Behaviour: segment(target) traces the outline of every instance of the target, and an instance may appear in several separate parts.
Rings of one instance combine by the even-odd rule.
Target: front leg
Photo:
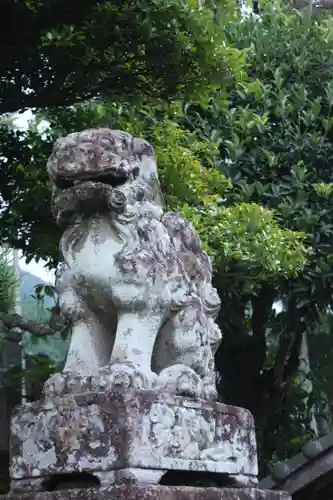
[[[151,366],[153,350],[162,319],[160,314],[154,314],[146,311],[141,313],[122,312],[118,316],[118,322],[115,340],[110,361],[112,365],[114,363],[127,365],[130,364],[138,369],[141,373],[149,378],[153,377]]]
[[[72,324],[72,332],[69,349],[63,371],[52,375],[46,382],[43,389],[43,394],[45,398],[52,398],[70,393],[99,392],[103,383],[100,376],[101,368],[108,363],[111,352],[114,335],[101,324],[82,298],[76,293],[74,289],[68,286],[59,293],[59,304],[62,314],[69,319]]]
[[[62,312],[72,323],[72,332],[70,344],[65,364],[64,371],[71,371],[84,376],[88,376],[97,375],[99,368],[107,363],[110,356],[112,341],[112,336],[98,320],[94,313],[90,310],[85,300],[77,294],[73,288],[69,287],[60,293],[59,300],[60,308]]]

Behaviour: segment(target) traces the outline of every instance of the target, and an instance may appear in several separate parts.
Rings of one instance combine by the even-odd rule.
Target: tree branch
[[[43,338],[46,337],[51,336],[57,333],[64,333],[66,329],[70,326],[69,322],[61,315],[58,308],[55,307],[50,310],[52,314],[49,323],[40,324],[35,321],[29,320],[17,314],[9,314],[5,315],[1,318],[2,324],[6,327],[7,331],[6,339],[13,342],[18,342],[21,340],[21,336],[23,332],[28,332],[37,337]],[[19,330],[23,331],[19,332]]]
[[[279,339],[279,343],[277,353],[275,359],[273,373],[274,371],[274,385],[277,389],[281,389],[284,381],[284,376],[285,368],[288,362],[295,339],[295,335],[294,332],[290,332],[286,327],[280,334]]]
[[[270,317],[272,313],[272,308],[274,300],[274,291],[268,286],[264,286],[258,295],[251,298],[252,310],[252,317],[251,321],[252,331],[252,337],[249,337],[249,347],[251,354],[252,365],[251,369],[253,378],[259,376],[265,362],[267,346],[266,343],[266,331]]]
[[[295,372],[299,365],[299,356],[302,337],[304,329],[304,325],[300,319],[302,315],[302,310],[296,307],[296,300],[294,296],[289,300],[288,307],[288,323],[285,328],[281,333],[279,339],[279,345],[275,360],[274,371],[275,387],[280,388]]]

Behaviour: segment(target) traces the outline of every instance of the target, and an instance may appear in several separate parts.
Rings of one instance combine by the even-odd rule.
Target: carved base
[[[141,487],[128,485],[105,488],[81,489],[65,489],[51,492],[35,493],[29,493],[17,495],[9,494],[3,500],[106,500],[208,500],[291,500],[290,496],[285,492],[279,492],[270,490],[248,489],[209,488],[160,486],[151,486]]]
[[[11,423],[11,467],[12,489],[18,491],[23,484],[34,479],[35,489],[44,489],[43,484],[54,475],[86,472],[98,478],[102,484],[119,484],[129,482],[139,484],[159,484],[167,471],[188,471],[213,474],[221,477],[230,476],[233,484],[252,486],[257,484],[257,461],[254,425],[251,414],[246,410],[217,403],[209,403],[188,398],[149,391],[137,391],[131,390],[125,393],[80,394],[46,400],[22,406],[16,409]]]

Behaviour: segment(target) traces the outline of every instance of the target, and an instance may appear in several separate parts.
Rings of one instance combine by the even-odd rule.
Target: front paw
[[[51,399],[57,397],[62,397],[71,394],[78,394],[96,392],[100,391],[99,379],[97,377],[80,375],[80,374],[73,371],[66,370],[62,372],[53,374],[45,383],[43,388],[42,395],[44,399]]]
[[[99,373],[100,377],[100,383],[104,390],[109,391],[121,390],[120,391],[131,389],[138,390],[151,390],[156,376],[153,372],[145,373],[140,370],[140,369],[130,363],[113,363],[100,369]]]
[[[199,375],[192,369],[184,365],[179,364],[168,367],[161,371],[154,385],[154,390],[162,390],[172,394],[196,398],[201,398],[203,391],[203,384]]]

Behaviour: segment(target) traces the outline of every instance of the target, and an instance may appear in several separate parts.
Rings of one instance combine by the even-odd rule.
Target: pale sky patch
[[[22,270],[30,273],[37,276],[48,283],[54,284],[54,271],[50,271],[44,267],[46,263],[45,261],[41,260],[37,263],[34,259],[27,265],[26,260],[22,255],[22,251],[19,252],[20,258],[19,264]],[[14,125],[19,129],[23,130],[27,128],[30,122],[34,120],[34,116],[31,110],[24,111],[26,112],[16,114],[14,121]],[[41,128],[45,130],[44,127],[48,126],[46,121],[45,124],[41,123]]]
[[[20,252],[21,257],[19,262],[20,264],[20,268],[24,271],[26,271],[37,276],[48,283],[53,284],[54,282],[54,271],[51,271],[44,267],[46,263],[45,261],[41,260],[37,263],[34,259],[28,265],[25,260],[26,259],[22,256],[22,252]]]

